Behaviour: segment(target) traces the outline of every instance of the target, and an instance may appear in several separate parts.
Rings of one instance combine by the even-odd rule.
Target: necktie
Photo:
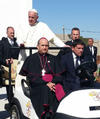
[[[76,59],[76,67],[75,65],[76,69],[79,65],[80,57],[77,56]]]

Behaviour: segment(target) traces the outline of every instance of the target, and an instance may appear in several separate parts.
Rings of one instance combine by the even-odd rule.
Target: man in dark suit
[[[80,83],[79,79],[76,75],[75,70],[77,66],[76,65],[76,59],[78,55],[79,57],[80,58],[81,55],[82,55],[84,47],[84,43],[79,39],[78,40],[77,39],[75,43],[74,41],[72,48],[72,52],[66,53],[66,54],[62,56],[61,61],[63,65],[66,70],[65,75],[65,80],[63,82],[66,93],[68,90],[74,90],[80,88]],[[80,65],[80,59],[79,60],[78,62]]]
[[[12,27],[8,27],[7,30],[7,37],[3,37],[1,41],[0,42],[0,64],[5,65],[5,66],[8,65],[8,61],[9,59],[12,63],[13,61],[13,59],[18,59],[19,51],[19,49],[11,49],[11,47],[18,47],[18,45],[16,41],[16,38],[14,36],[14,28]]]
[[[59,52],[57,57],[59,58],[66,53],[71,51],[72,44],[74,40],[79,39],[80,35],[80,29],[76,27],[74,27],[73,29],[72,27],[71,34],[71,39],[68,41],[64,43],[69,46],[71,46],[60,50],[60,52]]]
[[[68,45],[72,46],[73,41],[80,38],[80,29],[76,27],[74,27],[73,29],[72,27],[71,34],[71,40],[66,42],[65,44]]]
[[[88,60],[90,60],[94,62],[96,66],[96,62],[97,52],[97,47],[93,46],[94,41],[93,38],[89,38],[88,40],[88,44],[85,48],[84,53],[85,58]],[[96,70],[96,69],[95,68],[95,70]]]
[[[72,52],[66,53],[66,54],[62,56],[61,60],[62,64],[66,70],[65,74],[64,75],[65,80],[64,78],[63,82],[64,88],[67,94],[69,90],[70,91],[77,90],[81,88],[85,87],[89,86],[88,87],[92,85],[93,82],[93,86],[96,87],[96,86],[100,87],[100,86],[97,85],[99,84],[95,84],[95,82],[91,80],[86,80],[84,77],[84,76],[80,78],[76,73],[76,69],[78,66],[79,65],[84,62],[86,61],[82,58],[84,57],[81,57],[84,49],[84,45],[83,41],[79,40],[81,39],[77,39],[73,42],[72,47]]]
[[[1,41],[0,42],[0,63],[1,65],[10,66],[8,64],[10,63],[8,62],[13,63],[13,59],[18,59],[19,51],[19,49],[11,49],[11,47],[18,47],[18,45],[16,41],[16,38],[14,36],[14,28],[12,27],[7,27],[7,37],[3,37]],[[9,86],[6,86],[7,92],[7,96],[9,101]]]

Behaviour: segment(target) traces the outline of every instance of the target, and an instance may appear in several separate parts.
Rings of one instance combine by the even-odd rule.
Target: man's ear
[[[72,46],[71,50],[72,48],[72,51],[74,51],[74,47]]]
[[[70,38],[72,39],[72,34],[71,32]]]

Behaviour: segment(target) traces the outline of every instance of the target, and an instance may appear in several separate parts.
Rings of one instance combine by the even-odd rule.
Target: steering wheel
[[[91,61],[86,61],[84,62],[80,65],[77,67],[76,71],[76,75],[80,77],[80,79],[86,79],[87,78],[89,80],[94,80],[95,78],[93,75],[94,70],[95,66],[95,64]]]

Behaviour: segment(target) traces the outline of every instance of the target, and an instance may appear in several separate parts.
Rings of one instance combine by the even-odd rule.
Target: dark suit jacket
[[[84,49],[84,59],[88,61],[92,61],[94,64],[94,71],[98,70],[97,69],[96,59],[97,55],[97,47],[93,46],[94,50],[94,54],[93,56],[90,50],[89,46],[86,46]],[[93,60],[94,58],[94,62]]]
[[[65,48],[60,50],[57,56],[57,58],[61,59],[62,56],[69,52],[72,52],[71,48],[67,47],[65,47]],[[67,45],[72,46],[72,41],[68,41],[64,43]]]
[[[13,46],[9,43],[8,38],[3,37],[1,41],[0,42],[0,63],[4,65],[6,65],[6,59],[13,58],[14,59],[18,59],[19,51],[19,49],[11,49],[11,47],[18,47],[18,45],[16,41],[16,38],[14,38],[14,42]]]
[[[84,56],[85,55],[86,58],[87,56],[88,60],[94,59],[96,63],[97,51],[97,47],[93,46],[94,50],[94,54],[93,56],[90,50],[89,46],[88,46],[86,47],[85,48],[84,54],[85,52]]]
[[[72,52],[68,52],[70,53],[66,53],[66,54],[62,56],[61,61],[62,64],[66,70],[65,75],[64,73],[64,77],[63,84],[66,92],[70,90],[75,90],[79,88],[80,86],[80,81],[78,77],[76,75],[75,71],[74,62],[72,54]]]
[[[74,61],[73,57],[72,52],[68,52],[70,53],[66,53],[66,54],[62,56],[61,61],[62,64],[66,71],[64,73],[64,78],[63,82],[64,88],[66,92],[66,93],[70,91],[77,90],[81,88],[90,87],[94,85],[94,81],[92,79],[90,80],[91,79],[87,80],[83,80],[86,78],[88,78],[86,73],[84,71],[84,75],[82,70],[82,76],[80,77],[77,76],[75,67],[74,66]],[[90,69],[95,67],[91,64],[91,67],[90,65],[84,65],[85,69],[83,70],[85,71],[87,70],[91,72],[92,75],[92,71]],[[81,64],[82,63],[87,62],[87,60],[82,57],[80,57]]]

